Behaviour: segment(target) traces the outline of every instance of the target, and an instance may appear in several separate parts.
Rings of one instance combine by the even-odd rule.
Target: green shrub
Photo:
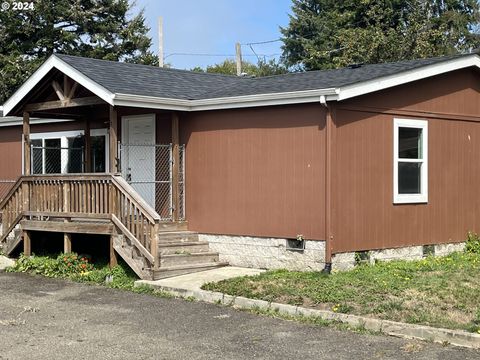
[[[473,232],[468,232],[466,241],[465,252],[469,253],[480,254],[480,238],[478,234]]]
[[[31,256],[33,257],[26,257],[22,254],[13,267],[6,270],[13,272],[26,272],[40,274],[49,277],[69,277],[86,273],[93,270],[93,265],[90,263],[88,258],[84,256],[80,256],[74,253],[70,253],[66,254],[61,254],[56,258]]]
[[[132,270],[121,260],[117,266],[110,268],[107,263],[93,264],[87,256],[81,256],[74,253],[67,254],[61,254],[54,258],[46,256],[36,256],[26,257],[22,254],[13,267],[7,268],[8,272],[20,272],[37,274],[49,277],[60,278],[65,278],[81,282],[100,284],[104,284],[109,287],[114,288],[130,290],[141,292],[146,292],[146,289],[134,289],[134,282],[139,279]]]

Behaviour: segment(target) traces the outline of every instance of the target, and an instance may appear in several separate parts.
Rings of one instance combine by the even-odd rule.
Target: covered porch
[[[180,143],[180,114],[170,109],[152,109],[145,107],[126,106],[109,103],[97,88],[75,73],[68,74],[57,66],[52,66],[29,88],[27,82],[9,101],[15,100],[9,111],[11,115],[22,116],[22,173],[1,202],[2,226],[0,241],[4,252],[9,254],[23,242],[23,254],[31,255],[32,231],[64,232],[64,253],[71,252],[73,233],[110,235],[110,265],[115,265],[119,254],[141,279],[155,279],[222,266],[218,261],[218,254],[209,252],[208,244],[198,241],[198,234],[188,231],[185,213],[184,180],[185,146]],[[59,120],[54,125],[44,124],[32,131],[31,118]]]

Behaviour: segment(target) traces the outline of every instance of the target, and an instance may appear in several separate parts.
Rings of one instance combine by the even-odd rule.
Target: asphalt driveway
[[[384,336],[359,334],[264,317],[210,304],[174,299],[165,299],[104,288],[20,274],[0,273],[0,359],[253,359],[412,359],[480,359],[479,351],[407,340]]]

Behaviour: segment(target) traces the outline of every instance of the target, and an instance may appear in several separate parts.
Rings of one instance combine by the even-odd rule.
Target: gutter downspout
[[[325,139],[326,137],[325,146],[325,266],[321,273],[331,274],[332,266],[332,244],[333,240],[332,229],[332,212],[331,199],[332,195],[331,191],[332,187],[332,181],[331,177],[332,171],[332,134],[333,124],[332,111],[327,102],[326,98],[323,94],[320,98],[320,103],[326,110],[325,131],[326,129]]]

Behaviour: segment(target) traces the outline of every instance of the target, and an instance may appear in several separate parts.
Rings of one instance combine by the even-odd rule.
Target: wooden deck
[[[0,205],[2,216],[2,233],[0,240],[4,253],[10,254],[23,240],[24,255],[30,256],[31,250],[31,231],[60,232],[64,233],[64,252],[71,251],[71,234],[76,233],[109,235],[111,239],[111,263],[115,263],[115,252],[119,254],[141,279],[152,279],[166,277],[170,274],[193,272],[224,265],[218,261],[218,254],[210,253],[208,247],[198,241],[198,234],[192,237],[192,232],[187,232],[186,223],[162,222],[159,216],[121,176],[113,174],[81,174],[77,175],[33,175],[21,176]],[[162,259],[159,250],[166,243],[171,244],[182,243],[186,236],[190,242],[198,242],[197,253],[192,253],[188,259],[179,256],[176,263],[174,255],[186,255],[184,254],[169,254],[168,261]]]

